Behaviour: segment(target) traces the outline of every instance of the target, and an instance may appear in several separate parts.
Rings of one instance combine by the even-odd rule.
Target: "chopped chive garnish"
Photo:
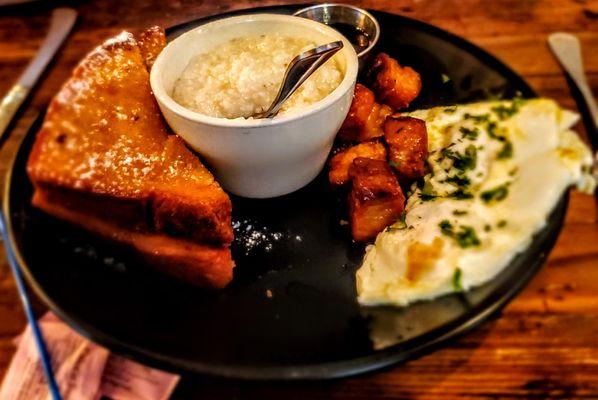
[[[508,193],[508,187],[509,183],[506,183],[491,189],[481,192],[480,197],[485,203],[492,203],[503,200],[507,197]]]
[[[454,291],[456,292],[460,292],[463,290],[462,287],[462,272],[460,268],[456,268],[456,269],[453,276],[452,282]]]
[[[478,137],[479,133],[479,132],[477,128],[473,128],[473,129],[462,126],[458,129],[462,135],[462,139],[463,138],[474,140]]]
[[[475,115],[474,115],[467,113],[465,114],[464,115],[464,119],[469,120],[471,120],[478,123],[487,122],[489,121],[490,116],[489,114]]]
[[[461,171],[476,169],[475,168],[477,161],[477,149],[473,144],[469,144],[471,145],[467,146],[464,153],[459,153],[448,148],[443,149],[441,152],[444,157],[453,160],[453,167]]]
[[[470,192],[466,191],[461,188],[460,188],[448,195],[447,197],[450,198],[457,200],[463,200],[470,199],[474,197]]]
[[[406,212],[403,212],[397,221],[392,225],[387,227],[385,231],[395,231],[402,230],[406,228],[407,228],[406,219]]]
[[[479,246],[480,242],[473,228],[469,226],[461,226],[459,232],[457,232],[455,238],[460,246],[464,248],[475,246]]]
[[[471,181],[470,180],[467,176],[461,175],[454,175],[446,178],[444,182],[453,184],[460,187],[462,186],[466,186],[470,185]]]
[[[519,111],[520,107],[523,103],[522,99],[515,99],[508,105],[503,105],[503,104],[496,106],[491,109],[497,116],[500,120],[504,120],[509,118],[516,114]]]
[[[481,243],[477,236],[474,229],[471,226],[461,225],[458,230],[455,230],[452,224],[448,220],[444,220],[439,223],[441,233],[452,238],[456,240],[459,246],[463,248],[469,248],[467,247],[477,246]]]
[[[511,142],[507,139],[504,143],[502,149],[499,151],[497,155],[497,159],[507,159],[512,157],[513,155],[513,146]]]

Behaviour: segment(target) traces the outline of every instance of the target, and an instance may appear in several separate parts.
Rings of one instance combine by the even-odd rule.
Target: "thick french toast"
[[[154,26],[140,33],[136,37],[140,50],[148,71],[151,69],[156,58],[159,54],[166,44],[166,40],[163,28],[158,26]]]
[[[81,201],[78,198],[66,195],[57,190],[46,190],[39,187],[35,192],[33,200],[34,204],[49,214],[93,232],[101,236],[118,243],[132,248],[138,255],[150,265],[171,275],[192,284],[206,287],[221,288],[227,285],[232,279],[232,269],[233,263],[229,247],[208,245],[181,238],[172,237],[163,233],[132,229],[120,226],[111,219],[102,217],[99,213],[92,214],[87,211],[86,206],[97,205],[93,200],[89,202]],[[117,208],[116,212],[125,213],[130,209],[125,208],[121,210]],[[109,207],[104,207],[104,211],[108,214]]]
[[[211,174],[185,146],[181,139],[170,133],[160,113],[150,87],[148,69],[165,44],[164,30],[156,27],[136,36],[126,31],[107,41],[87,55],[75,69],[72,75],[52,101],[29,158],[27,170],[36,191],[33,200],[34,205],[49,213],[100,234],[132,246],[148,259],[174,275],[190,277],[193,273],[180,273],[197,265],[196,272],[206,279],[195,277],[190,281],[207,286],[223,287],[231,278],[233,264],[228,247],[233,238],[230,200]],[[160,248],[160,240],[169,249],[159,254],[147,247],[149,243]],[[210,258],[219,278],[213,280],[209,272]]]

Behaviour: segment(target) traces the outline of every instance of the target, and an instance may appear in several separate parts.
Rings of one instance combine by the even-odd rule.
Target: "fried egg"
[[[433,298],[456,291],[465,291],[491,280],[531,243],[534,234],[544,227],[551,212],[565,191],[572,185],[591,193],[595,183],[589,172],[592,161],[591,151],[570,128],[579,120],[576,114],[559,108],[555,102],[546,99],[518,100],[487,102],[450,107],[441,107],[411,112],[410,116],[426,120],[429,138],[429,174],[412,187],[404,218],[380,233],[374,244],[368,247],[361,267],[356,274],[358,301],[364,305],[389,304],[403,306],[415,301]]]

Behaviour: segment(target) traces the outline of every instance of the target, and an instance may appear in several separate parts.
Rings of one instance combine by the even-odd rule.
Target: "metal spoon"
[[[279,112],[283,104],[301,85],[310,76],[339,50],[343,48],[343,41],[335,41],[304,52],[293,58],[286,70],[282,84],[275,99],[267,110],[253,115],[252,118],[272,118]]]

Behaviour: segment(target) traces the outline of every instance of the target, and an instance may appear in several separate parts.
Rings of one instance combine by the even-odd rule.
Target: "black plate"
[[[535,238],[530,247],[493,281],[466,294],[446,296],[431,302],[423,302],[403,309],[386,307],[362,308],[356,302],[354,274],[363,257],[363,247],[352,245],[347,227],[339,225],[341,204],[330,192],[324,175],[299,192],[272,200],[233,199],[236,234],[233,251],[237,264],[233,283],[223,291],[209,292],[174,281],[133,262],[127,255],[81,231],[44,215],[30,206],[32,188],[25,172],[26,160],[40,122],[27,135],[16,157],[4,207],[11,249],[37,294],[61,317],[85,336],[119,353],[165,368],[247,379],[318,379],[352,375],[399,362],[418,355],[475,326],[499,309],[521,289],[543,263],[560,230],[566,208],[567,196],[558,204],[547,225]],[[424,89],[414,108],[516,94],[531,97],[535,94],[520,77],[490,55],[462,39],[423,23],[388,13],[374,12],[382,27],[381,49],[422,73]],[[238,12],[194,21],[168,30],[171,38],[202,23]],[[249,11],[289,13],[296,7],[273,7]]]

